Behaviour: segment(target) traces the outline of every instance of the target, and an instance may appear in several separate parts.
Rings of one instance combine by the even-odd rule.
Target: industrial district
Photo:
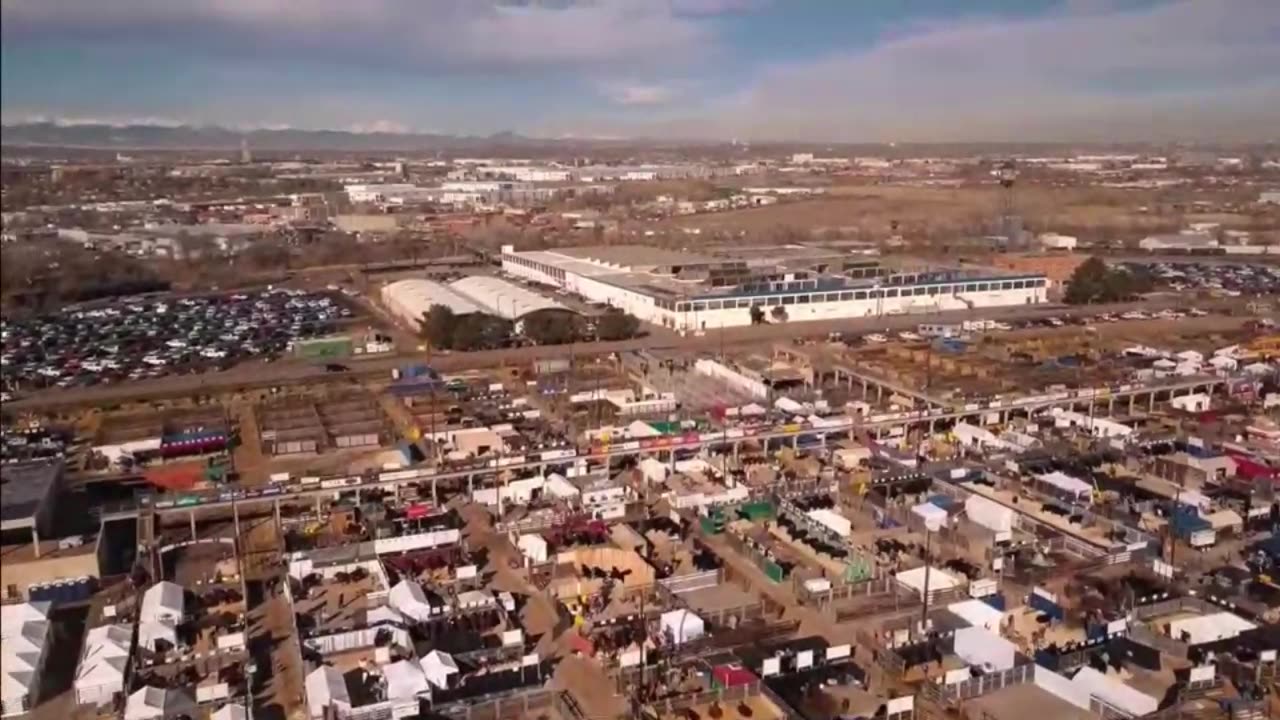
[[[506,146],[494,140],[486,156],[257,150],[247,142],[222,150],[107,151],[4,146],[0,610],[3,718],[165,720],[664,720],[1026,720],[1256,720],[1279,716],[1280,531],[1280,156],[1241,150],[912,151],[750,147]]]

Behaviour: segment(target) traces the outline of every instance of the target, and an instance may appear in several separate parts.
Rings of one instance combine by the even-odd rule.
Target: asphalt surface
[[[823,321],[778,323],[730,328],[683,336],[657,328],[651,335],[623,341],[584,343],[461,353],[434,353],[429,364],[440,372],[489,367],[524,365],[542,359],[597,355],[645,349],[653,350],[708,351],[789,339],[824,337],[833,332],[856,334],[913,329],[920,323],[957,323],[963,320],[1025,320],[1072,314],[1118,313],[1138,309],[1186,308],[1187,298],[1171,297],[1130,303],[1084,306],[1046,304]],[[166,377],[83,388],[52,388],[6,403],[6,409],[20,412],[107,405],[130,401],[147,401],[203,394],[250,390],[302,383],[343,382],[383,377],[390,381],[390,370],[411,363],[429,361],[426,353],[403,352],[366,359],[352,359],[346,362],[351,371],[334,373],[321,366],[290,360],[239,367],[219,372]],[[1237,303],[1200,303],[1200,308],[1211,309]]]

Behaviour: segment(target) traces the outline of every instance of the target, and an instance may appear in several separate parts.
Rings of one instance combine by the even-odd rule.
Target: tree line
[[[423,316],[419,329],[419,335],[435,348],[462,351],[488,350],[519,345],[525,342],[538,345],[553,345],[592,341],[611,341],[629,339],[640,335],[640,323],[635,317],[616,309],[611,309],[597,317],[588,318],[564,312],[538,312],[521,319],[518,324],[492,314],[482,313],[457,314],[449,307],[437,304],[432,306]]]

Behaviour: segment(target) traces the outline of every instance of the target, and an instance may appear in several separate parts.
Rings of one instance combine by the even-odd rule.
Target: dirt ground
[[[891,223],[897,221],[899,231],[909,243],[926,235],[978,230],[991,225],[1002,210],[1002,190],[995,184],[955,187],[931,187],[867,184],[862,182],[833,185],[825,195],[811,199],[780,202],[771,206],[672,218],[670,227],[700,228],[705,232],[748,233],[785,227],[816,231],[834,231],[855,237],[861,233],[871,240],[892,235]],[[1128,237],[1177,229],[1189,222],[1201,221],[1201,216],[1183,212],[1186,189],[1158,191],[1025,184],[1015,187],[1013,206],[1031,232],[1054,231],[1082,234],[1120,233]],[[1228,227],[1257,228],[1257,221],[1249,215],[1226,214],[1212,218]],[[1228,199],[1232,196],[1209,193],[1195,197],[1201,200]]]

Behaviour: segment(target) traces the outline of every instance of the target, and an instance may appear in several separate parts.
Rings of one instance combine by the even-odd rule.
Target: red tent
[[[206,466],[204,462],[190,462],[192,463],[166,464],[148,467],[144,471],[144,477],[148,483],[160,488],[176,491],[182,491],[189,490],[204,479]]]
[[[747,685],[755,681],[757,677],[743,666],[734,664],[735,665],[719,665],[714,667],[712,673],[713,677],[722,687],[727,688],[737,686]]]
[[[418,503],[407,507],[405,514],[406,518],[411,520],[423,518],[429,516],[431,513],[432,509],[430,505]]]

